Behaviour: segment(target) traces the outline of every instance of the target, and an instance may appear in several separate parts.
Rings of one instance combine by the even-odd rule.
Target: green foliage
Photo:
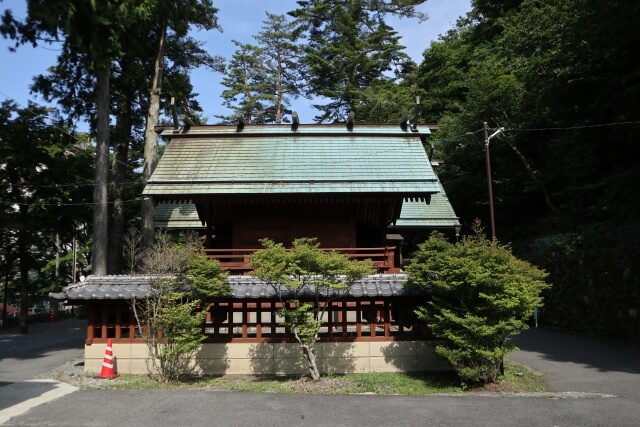
[[[326,105],[313,105],[322,112],[314,119],[318,122],[343,122],[351,111],[357,112],[358,107],[363,101],[363,91],[372,84],[389,80],[385,73],[394,69],[398,70],[410,61],[399,42],[400,38],[395,30],[386,23],[384,19],[387,15],[396,15],[409,17],[422,17],[414,8],[425,0],[395,1],[310,0],[298,2],[299,8],[289,13],[296,18],[307,38],[304,61],[309,68],[309,94],[330,100]]]
[[[18,297],[21,308],[20,327],[21,333],[27,333],[27,318],[30,296],[44,294],[61,286],[63,282],[76,279],[72,277],[72,242],[76,237],[78,242],[86,243],[88,239],[86,232],[91,214],[90,208],[83,204],[90,196],[93,183],[91,165],[93,161],[89,152],[80,151],[77,147],[79,140],[73,137],[55,111],[30,103],[27,108],[20,108],[13,101],[3,101],[0,106],[0,212],[0,270],[7,284],[9,299]],[[86,260],[81,252],[77,262],[81,266],[86,265]],[[55,264],[56,255],[60,256],[57,269]]]
[[[189,372],[190,357],[198,350],[200,343],[206,338],[202,327],[206,314],[206,304],[223,295],[228,294],[229,288],[225,280],[226,274],[216,260],[209,259],[201,252],[194,253],[181,245],[174,243],[166,233],[161,233],[156,236],[155,243],[144,252],[141,260],[142,272],[150,276],[150,286],[152,290],[146,298],[130,302],[141,334],[144,338],[152,357],[152,373],[157,374],[162,381],[169,381]]]
[[[633,28],[640,17],[639,2],[580,0],[544,2],[536,0],[515,0],[509,2],[477,1],[468,16],[460,19],[455,27],[426,50],[419,71],[419,86],[427,92],[424,102],[441,126],[434,136],[438,154],[447,161],[439,174],[458,214],[463,218],[488,217],[486,175],[482,145],[482,123],[486,121],[492,129],[503,126],[506,131],[492,142],[491,149],[496,219],[500,236],[510,240],[574,231],[579,227],[598,222],[618,224],[636,220],[640,211],[640,198],[627,189],[640,183],[637,140],[640,130],[635,100],[638,96],[637,69],[629,54],[640,41],[640,33]]]
[[[303,45],[299,43],[300,35],[294,22],[288,21],[286,16],[267,13],[267,18],[263,23],[261,30],[255,38],[264,50],[264,62],[267,73],[263,77],[265,107],[265,122],[283,123],[288,121],[284,114],[289,113],[290,98],[295,98],[302,95],[307,76],[307,71],[302,60]]]
[[[294,241],[291,249],[287,249],[281,244],[268,239],[261,239],[262,249],[252,254],[250,260],[255,269],[252,274],[270,284],[283,304],[283,308],[279,313],[285,318],[285,324],[292,333],[299,344],[304,358],[307,363],[311,377],[315,380],[320,379],[320,373],[315,361],[314,351],[323,317],[327,310],[329,302],[346,295],[357,280],[374,273],[371,260],[351,261],[349,257],[334,250],[324,251],[319,249],[319,243],[313,238],[301,238]]]
[[[633,247],[611,248],[604,239],[586,235],[569,235],[549,241],[543,249],[533,254],[529,253],[526,257],[549,272],[549,278],[555,285],[543,293],[546,303],[540,314],[540,321],[545,325],[602,337],[635,341],[640,335],[640,317],[637,312],[640,305],[640,249]],[[598,238],[591,242],[588,237]]]
[[[434,290],[433,300],[418,311],[419,317],[425,320],[434,333],[442,342],[436,349],[437,353],[447,358],[465,381],[474,382],[496,382],[504,355],[514,348],[506,339],[527,328],[526,320],[532,315],[534,309],[542,304],[541,291],[549,287],[545,282],[546,273],[513,255],[509,247],[501,245],[495,240],[491,241],[484,236],[483,231],[476,221],[473,235],[464,237],[460,243],[454,244],[447,241],[442,234],[435,233],[424,243],[420,245],[411,265],[407,267],[409,283],[415,286],[432,286]]]
[[[212,301],[224,295],[227,295],[230,290],[228,283],[226,282],[227,272],[223,270],[218,261],[209,258],[201,251],[192,251],[189,256],[186,274],[186,281],[190,286],[193,297],[204,303]]]
[[[322,322],[316,318],[317,311],[313,303],[302,303],[297,300],[293,299],[287,301],[287,306],[277,311],[277,313],[284,318],[283,324],[290,330],[295,332],[296,337],[303,343],[307,344],[314,342],[317,338],[317,334],[321,326]]]
[[[254,36],[259,45],[246,44],[233,40],[237,48],[225,69],[222,83],[227,89],[223,91],[224,106],[234,110],[234,114],[241,114],[247,123],[280,123],[289,121],[283,114],[289,113],[290,98],[301,96],[306,79],[306,68],[302,61],[302,46],[299,42],[300,34],[293,22],[287,20],[286,16],[267,13],[267,18],[264,22],[260,32]],[[235,115],[230,117],[219,117],[229,123],[236,120]]]
[[[153,356],[157,359],[161,378],[166,381],[176,379],[186,371],[190,357],[198,350],[200,344],[206,337],[202,331],[202,326],[206,316],[206,311],[196,311],[200,303],[198,300],[190,300],[183,292],[177,291],[175,285],[163,294],[163,304],[158,307],[154,320],[155,326],[162,334],[162,340],[156,343]]]
[[[227,89],[222,92],[223,105],[241,115],[248,124],[265,124],[265,118],[261,112],[265,109],[264,102],[267,97],[267,89],[263,78],[269,73],[264,63],[265,48],[233,40],[237,48],[224,72],[222,83]],[[235,116],[223,118],[228,122],[234,122]]]

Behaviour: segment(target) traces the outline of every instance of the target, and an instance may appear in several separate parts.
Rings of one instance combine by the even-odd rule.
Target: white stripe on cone
[[[112,351],[111,339],[108,339],[107,345],[105,353],[103,360],[102,369],[99,378],[105,379],[109,379],[113,378],[117,376],[114,370],[113,358]]]

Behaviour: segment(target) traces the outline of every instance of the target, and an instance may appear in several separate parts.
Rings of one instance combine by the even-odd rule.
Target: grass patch
[[[462,386],[456,374],[449,372],[445,373],[375,373],[339,375],[325,375],[320,382],[315,382],[305,377],[220,377],[212,379],[207,383],[207,387],[237,391],[252,392],[301,393],[336,394],[361,394],[365,393],[378,394],[393,394],[408,395],[442,393],[461,392]]]
[[[507,361],[505,364],[505,373],[504,377],[501,377],[499,383],[501,385],[502,391],[523,392],[542,392],[547,390],[547,382],[542,374],[527,367],[522,365]]]
[[[498,383],[469,387],[463,384],[455,372],[377,373],[365,373],[342,375],[325,375],[320,382],[315,382],[306,377],[294,376],[261,376],[239,375],[188,377],[168,383],[161,383],[146,375],[123,375],[111,380],[99,380],[84,374],[66,378],[58,377],[59,380],[71,383],[85,389],[93,388],[128,389],[170,389],[174,390],[189,389],[224,390],[242,392],[273,393],[339,394],[417,395],[485,392],[498,393],[537,392],[546,390],[546,382],[541,375],[525,367],[507,361],[505,368],[505,374]]]

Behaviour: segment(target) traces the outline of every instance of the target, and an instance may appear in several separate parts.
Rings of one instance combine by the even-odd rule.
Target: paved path
[[[22,414],[32,408],[77,390],[77,388],[66,384],[51,380],[33,380],[38,376],[83,354],[83,343],[86,332],[86,320],[71,319],[58,322],[29,324],[29,334],[25,335],[18,334],[16,329],[0,330],[0,425],[12,417]]]
[[[635,398],[640,401],[640,350],[617,347],[586,337],[541,329],[530,329],[515,337],[513,342],[522,349],[511,354],[511,360],[542,372],[548,381],[550,391],[569,391],[602,393]]]
[[[234,393],[209,390],[170,391],[166,390],[96,390],[77,392],[37,406],[6,421],[4,425],[112,426],[119,425],[151,426],[264,426],[399,426],[431,425],[448,426],[640,426],[640,352],[613,347],[584,337],[537,329],[522,334],[514,340],[523,349],[511,355],[513,360],[543,372],[549,380],[550,389],[557,393],[508,396],[484,395],[392,396],[352,395],[348,396]],[[56,384],[36,384],[46,389]]]
[[[62,364],[68,361],[73,357],[83,355],[84,339],[86,335],[86,320],[71,319],[58,322],[29,324],[29,334],[25,335],[18,334],[16,329],[12,330],[0,330],[0,381],[17,381],[33,379],[38,375]]]

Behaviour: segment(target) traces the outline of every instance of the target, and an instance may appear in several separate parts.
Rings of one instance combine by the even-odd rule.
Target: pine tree
[[[250,44],[243,43],[233,40],[237,48],[228,64],[222,83],[227,89],[223,91],[222,96],[224,100],[223,105],[228,108],[234,110],[235,114],[240,114],[247,124],[260,124],[269,121],[265,115],[265,101],[269,100],[267,77],[268,72],[264,59],[264,48]],[[233,122],[234,116],[220,117],[227,122]]]
[[[285,121],[284,114],[290,114],[290,97],[296,98],[302,94],[306,78],[306,71],[302,58],[302,45],[298,42],[300,38],[295,23],[287,21],[286,16],[267,13],[267,18],[263,23],[262,30],[255,38],[263,49],[262,53],[265,60],[266,67],[264,79],[264,89],[268,91],[265,95],[267,121],[278,123]]]
[[[395,68],[400,68],[409,58],[402,50],[397,32],[385,23],[384,17],[389,14],[411,17],[425,18],[415,10],[415,6],[425,2],[417,0],[398,2],[391,1],[317,0],[297,1],[300,7],[289,14],[295,17],[308,38],[308,43],[305,50],[305,60],[310,74],[308,91],[310,95],[328,99],[328,103],[314,106],[322,112],[314,119],[319,122],[340,122],[352,111],[357,114],[360,105],[364,102],[363,91],[374,83],[391,79],[388,73]]]

